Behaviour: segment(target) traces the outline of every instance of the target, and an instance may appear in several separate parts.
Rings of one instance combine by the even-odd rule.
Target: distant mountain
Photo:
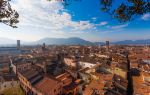
[[[14,40],[6,38],[0,38],[0,46],[16,46],[17,42],[17,40]],[[21,41],[21,44],[28,45],[34,44],[31,42]]]
[[[80,45],[78,44],[83,45],[103,45],[106,43],[104,42],[92,42],[81,39],[81,38],[74,37],[72,38],[45,38],[40,40],[35,43],[39,44],[46,43],[46,44],[50,44],[51,46],[51,44],[62,45]],[[113,42],[110,41],[110,44],[122,44],[123,45],[134,44],[138,45],[136,44],[150,44],[150,39],[145,39],[147,40],[125,40],[121,41]]]
[[[94,45],[105,45],[105,42],[93,42]]]
[[[31,42],[29,42],[21,41],[21,45],[34,45],[46,43],[48,45],[103,45],[106,43],[104,42],[93,42],[87,41],[83,39],[76,37],[72,37],[70,38],[45,38],[37,41]],[[137,44],[135,45],[140,44],[149,44],[150,46],[150,39],[145,39],[147,40],[133,40],[135,41],[131,40],[128,40],[113,42],[110,41],[110,44]],[[1,46],[15,45],[16,47],[17,42],[18,41],[10,39],[4,38],[0,38],[0,46]]]
[[[80,38],[74,37],[70,38],[45,38],[35,42],[38,44],[42,44],[45,43],[51,45],[53,44],[58,45],[93,45],[93,43],[89,41],[84,40]]]
[[[145,39],[147,40],[133,40],[135,41],[131,40],[128,40],[120,41],[112,43],[113,44],[150,44],[150,39]]]
[[[16,40],[9,39],[5,38],[0,38],[0,45],[4,45],[5,43],[5,45],[16,44]]]

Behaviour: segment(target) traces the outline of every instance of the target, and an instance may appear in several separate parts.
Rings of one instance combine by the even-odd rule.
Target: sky
[[[108,14],[101,11],[100,8],[99,0],[82,0],[78,2],[73,2],[69,5],[68,6],[64,6],[59,0],[55,1],[55,0],[50,1],[44,0],[11,0],[11,4],[13,9],[17,10],[19,14],[19,21],[21,21],[17,24],[18,28],[13,28],[2,23],[0,23],[0,38],[18,39],[26,41],[35,41],[44,38],[62,38],[75,37],[79,37],[86,40],[94,42],[99,42],[108,40],[113,42],[114,41],[129,40],[146,39],[150,39],[150,13],[145,14],[142,16],[136,18],[132,21],[131,22],[121,23],[116,19],[112,19],[112,17]]]

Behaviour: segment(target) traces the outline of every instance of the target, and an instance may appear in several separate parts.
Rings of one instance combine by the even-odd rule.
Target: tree
[[[120,5],[115,8],[114,9],[114,5],[113,5],[115,0],[100,0],[101,10],[110,14],[114,17],[112,18],[116,18],[121,22],[127,22],[133,20],[135,16],[137,16],[145,14],[150,12],[150,0],[123,0],[120,4]]]
[[[14,28],[17,28],[16,24],[19,22],[18,17],[19,19],[19,14],[17,13],[18,12],[12,9],[10,4],[9,3],[10,0],[0,0],[0,22],[10,26]]]
[[[103,12],[107,12],[109,14],[114,18],[118,19],[121,22],[127,22],[133,20],[135,17],[136,16],[142,15],[150,12],[150,0],[123,0],[122,1],[119,6],[113,6],[116,4],[113,2],[118,1],[116,0],[100,0],[100,5],[101,9]],[[83,1],[81,0],[60,0],[65,6],[68,5],[69,5],[74,1]],[[121,1],[121,0],[117,0],[119,1]],[[50,1],[52,0],[48,0]]]

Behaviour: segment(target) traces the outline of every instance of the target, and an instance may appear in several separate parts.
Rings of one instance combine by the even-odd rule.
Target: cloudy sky
[[[113,41],[128,40],[145,39],[149,39],[150,37],[150,14],[148,13],[142,16],[137,18],[133,21],[125,23],[119,23],[116,19],[112,19],[111,16],[106,13],[101,12],[99,2],[99,0],[82,0],[79,2],[72,2],[71,5],[67,6],[62,6],[64,5],[60,2],[51,0],[53,1],[50,2],[46,0],[11,0],[11,4],[14,9],[17,10],[20,15],[20,19],[19,17],[20,23],[16,25],[19,27],[15,29],[1,23],[0,26],[0,37],[14,39],[18,39],[26,41],[34,41],[45,37],[58,38],[78,37],[91,41],[103,41],[108,40]]]

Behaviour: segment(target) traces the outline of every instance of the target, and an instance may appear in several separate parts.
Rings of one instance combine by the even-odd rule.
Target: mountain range
[[[84,40],[80,38],[74,37],[70,38],[46,38],[36,41],[37,44],[42,44],[43,43],[50,44],[63,45],[92,45],[93,43],[89,41]]]
[[[21,44],[26,45],[33,45],[42,44],[44,43],[48,45],[97,45],[101,44],[102,45],[106,43],[104,42],[93,42],[87,41],[83,39],[76,37],[72,37],[70,38],[47,38],[41,39],[37,41],[29,42],[21,41]],[[135,45],[140,44],[150,44],[150,39],[145,39],[147,40],[133,40],[135,41],[131,40],[127,40],[112,42],[109,43],[111,44],[137,44]],[[0,38],[0,43],[1,47],[3,45],[16,45],[16,40],[9,39],[5,38]]]

